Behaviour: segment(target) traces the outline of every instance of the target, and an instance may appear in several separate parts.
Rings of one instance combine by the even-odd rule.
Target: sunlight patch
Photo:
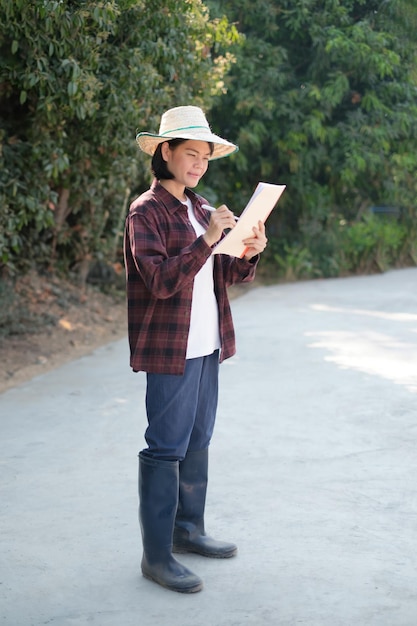
[[[325,357],[326,361],[335,363],[341,368],[357,370],[371,375],[375,375],[407,387],[410,392],[417,393],[417,343],[403,342],[388,335],[372,332],[361,332],[330,331],[326,332],[309,332],[305,335],[316,340],[308,346],[312,348],[320,348],[329,351],[330,355]]]

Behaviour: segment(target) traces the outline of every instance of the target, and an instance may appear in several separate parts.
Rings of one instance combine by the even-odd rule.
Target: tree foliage
[[[129,197],[149,185],[148,161],[139,158],[134,139],[136,129],[157,129],[162,111],[173,106],[193,102],[208,110],[213,129],[239,144],[241,150],[233,157],[211,164],[203,189],[212,202],[225,201],[234,209],[243,206],[259,180],[287,183],[287,190],[268,223],[269,258],[282,273],[295,277],[325,276],[416,261],[417,99],[417,9],[413,0],[224,0],[37,0],[0,0],[0,266],[12,271],[29,264],[85,269],[93,258],[112,259],[120,245],[120,234]],[[372,216],[369,207],[382,205],[402,210],[384,218]],[[360,253],[360,237],[368,242]]]
[[[213,111],[215,120],[228,119],[229,136],[241,146],[239,156],[213,171],[208,184],[215,186],[235,206],[242,206],[258,180],[287,183],[287,190],[269,223],[269,234],[276,238],[271,252],[283,258],[285,250],[295,246],[309,251],[309,275],[334,275],[344,270],[344,259],[338,252],[344,237],[343,231],[366,213],[372,205],[400,205],[411,228],[415,220],[417,157],[415,150],[417,135],[416,31],[417,9],[411,1],[325,0],[265,0],[253,6],[248,0],[209,3],[213,14],[222,15],[235,22],[245,39],[229,77],[229,92],[219,99]]]
[[[74,266],[87,267],[90,259],[110,256],[118,243],[129,194],[147,183],[148,170],[138,158],[135,137],[136,128],[157,129],[162,110],[191,101],[207,108],[213,97],[224,91],[223,78],[233,60],[229,50],[237,39],[237,32],[223,19],[211,20],[201,0],[37,0],[0,0],[0,263],[9,270],[34,261],[40,266],[47,262],[67,269]]]

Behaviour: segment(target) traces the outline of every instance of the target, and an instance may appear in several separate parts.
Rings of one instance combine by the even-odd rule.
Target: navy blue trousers
[[[219,352],[217,349],[212,355],[187,360],[183,376],[147,373],[146,405],[148,424],[145,435],[148,448],[142,452],[157,459],[183,460],[188,450],[195,451],[206,449],[210,443],[214,428],[218,398]]]

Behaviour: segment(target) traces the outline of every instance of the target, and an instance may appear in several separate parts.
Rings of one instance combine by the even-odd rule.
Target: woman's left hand
[[[265,226],[263,222],[259,220],[258,227],[253,227],[253,236],[242,241],[247,248],[247,250],[244,259],[249,260],[255,256],[263,252],[267,244],[267,238],[265,234]]]

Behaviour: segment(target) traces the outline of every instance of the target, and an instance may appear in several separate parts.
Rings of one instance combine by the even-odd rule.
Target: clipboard
[[[252,196],[246,206],[234,228],[213,248],[213,254],[226,254],[240,258],[246,254],[247,248],[242,242],[253,234],[252,228],[257,226],[259,220],[264,223],[274,208],[285,189],[287,185],[277,185],[269,183],[259,182]]]

